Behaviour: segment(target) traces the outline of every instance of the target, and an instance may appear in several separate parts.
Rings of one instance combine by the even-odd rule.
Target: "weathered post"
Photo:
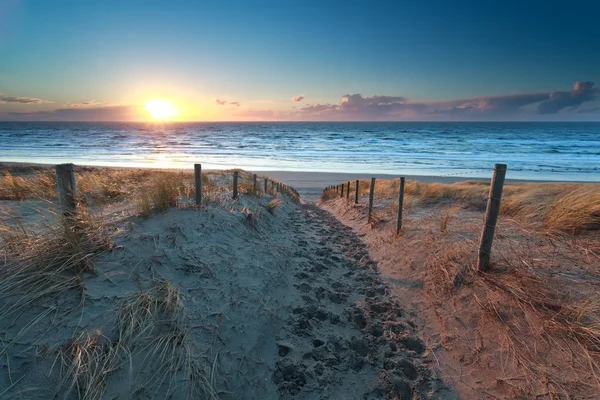
[[[481,238],[478,261],[478,269],[485,272],[489,269],[490,255],[497,221],[499,212],[503,186],[507,168],[507,164],[495,164],[491,181],[489,196],[487,204],[483,230]]]
[[[257,176],[256,174],[253,174],[253,190],[254,194],[256,194],[258,193]]]
[[[268,178],[265,178],[264,181],[264,193],[266,196],[268,189]]]
[[[350,186],[350,180],[349,182],[348,180],[347,185],[346,199],[347,201],[349,200]]]
[[[201,206],[202,192],[201,168],[201,164],[194,164],[194,168],[195,188],[195,199],[196,205]]]
[[[359,180],[356,180],[355,193],[355,204],[358,204],[359,196]]]
[[[343,199],[344,195],[344,183],[342,183],[341,186],[341,196]]]
[[[368,220],[369,224],[371,222],[371,218],[373,205],[373,201],[375,185],[376,178],[373,177],[371,180],[369,198],[368,216]]]
[[[397,227],[397,232],[395,233],[399,233],[401,229],[402,224],[403,202],[405,179],[404,177],[401,177],[400,180],[399,192],[398,197],[398,206]]]
[[[76,181],[73,164],[69,163],[70,164],[64,164],[56,165],[56,171],[57,187],[59,198],[59,202],[64,216],[70,216],[72,217],[76,215],[76,202],[77,192]]]
[[[238,197],[238,171],[234,171],[233,180],[233,199],[237,199]]]

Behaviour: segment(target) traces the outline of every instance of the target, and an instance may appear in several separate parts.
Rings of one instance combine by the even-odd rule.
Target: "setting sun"
[[[162,120],[169,119],[177,115],[177,109],[171,101],[167,100],[159,100],[153,99],[145,102],[144,107],[153,119]]]

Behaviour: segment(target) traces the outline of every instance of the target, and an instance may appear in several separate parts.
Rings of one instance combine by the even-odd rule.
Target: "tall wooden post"
[[[399,191],[398,198],[398,206],[397,227],[397,232],[395,233],[399,233],[401,229],[402,224],[403,210],[403,200],[404,194],[405,178],[401,176],[400,181]]]
[[[257,176],[256,174],[253,174],[253,190],[254,194],[256,194],[258,193]]]
[[[376,178],[374,176],[371,180],[370,190],[369,197],[368,217],[368,222],[371,222],[371,218],[373,205],[373,201],[375,185]]]
[[[347,185],[346,200],[350,199],[349,198],[350,188],[350,180],[349,182],[348,180]]]
[[[355,204],[358,204],[359,198],[359,180],[356,180],[355,193]]]
[[[196,205],[200,206],[201,205],[202,193],[202,189],[201,168],[201,164],[194,164],[194,168],[195,188],[195,199]]]
[[[491,181],[489,196],[487,204],[485,219],[481,238],[478,262],[478,269],[485,272],[489,269],[490,255],[497,221],[499,212],[503,186],[507,168],[507,164],[495,164]]]
[[[341,196],[343,199],[344,195],[344,183],[342,183],[341,186]]]
[[[268,189],[268,178],[265,178],[264,181],[264,192],[266,196]]]
[[[64,216],[76,216],[76,203],[77,191],[75,173],[73,164],[69,163],[70,164],[64,164],[56,165],[56,171],[57,187],[60,205]]]
[[[238,197],[238,171],[234,171],[233,180],[233,199],[237,199]]]

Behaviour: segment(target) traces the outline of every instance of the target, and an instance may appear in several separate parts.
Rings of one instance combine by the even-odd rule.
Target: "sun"
[[[157,99],[152,99],[145,102],[144,107],[146,111],[150,114],[151,118],[158,120],[166,120],[172,118],[178,114],[177,109],[173,103],[169,100]]]

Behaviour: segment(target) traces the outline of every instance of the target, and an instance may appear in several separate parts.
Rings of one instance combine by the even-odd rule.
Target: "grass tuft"
[[[272,214],[274,214],[276,208],[277,208],[282,204],[282,200],[278,198],[275,198],[269,202],[266,206],[267,210]]]

